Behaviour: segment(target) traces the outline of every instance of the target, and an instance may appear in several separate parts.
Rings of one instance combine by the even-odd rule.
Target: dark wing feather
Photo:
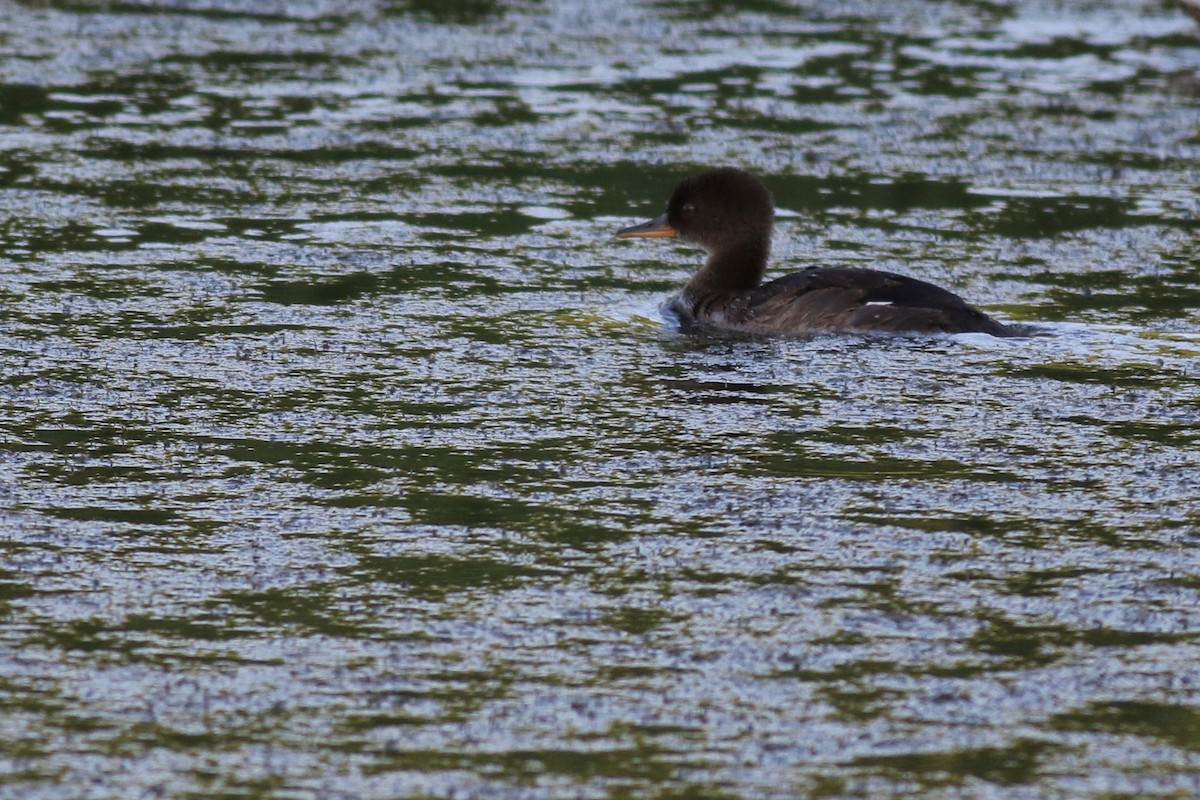
[[[955,294],[933,284],[894,273],[866,269],[817,267],[794,273],[758,287],[746,297],[746,324],[766,330],[842,330],[944,332],[982,332],[1000,336],[1019,334],[987,316]]]

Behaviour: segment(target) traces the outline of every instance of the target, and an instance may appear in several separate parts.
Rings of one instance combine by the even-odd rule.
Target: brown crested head
[[[726,167],[711,169],[688,178],[678,185],[671,196],[666,213],[650,221],[622,229],[616,233],[619,238],[665,238],[677,237],[699,244],[710,252],[724,251],[750,243],[769,247],[774,215],[772,195],[757,178],[741,169]]]
[[[677,232],[679,237],[699,244],[710,252],[724,250],[747,241],[769,242],[772,229],[774,212],[772,195],[760,180],[743,170],[727,167],[708,170],[686,179],[677,186],[668,204],[667,221]]]
[[[616,235],[621,238],[680,238],[700,245],[710,254],[703,268],[695,274],[685,290],[685,294],[744,291],[759,285],[764,273],[769,252],[774,212],[772,195],[758,179],[746,172],[735,168],[715,168],[686,179],[678,185],[670,199],[666,213],[646,222],[621,229]]]

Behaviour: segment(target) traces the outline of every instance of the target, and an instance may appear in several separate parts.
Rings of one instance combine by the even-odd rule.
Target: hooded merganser
[[[895,273],[853,267],[814,267],[762,284],[770,246],[774,212],[772,195],[757,178],[738,168],[717,168],[683,180],[673,192],[665,214],[647,222],[622,229],[615,234],[621,238],[680,238],[700,245],[709,253],[705,265],[694,275],[679,295],[663,306],[686,326],[707,326],[760,334],[784,334],[817,331],[951,333],[980,332],[998,336],[1020,336],[1024,332],[996,321],[952,293],[932,284]]]

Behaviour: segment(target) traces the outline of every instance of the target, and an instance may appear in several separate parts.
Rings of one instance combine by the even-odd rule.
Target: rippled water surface
[[[1200,790],[1200,26],[1166,2],[720,2],[412,0],[370,2],[0,2],[0,797],[27,798],[1191,797]],[[763,176],[780,204],[774,270],[810,263],[882,266],[947,285],[1003,319],[1042,326],[1038,339],[817,336],[778,340],[680,334],[656,310],[700,260],[686,245],[612,240],[614,229],[660,212],[676,180],[715,163],[741,165]]]

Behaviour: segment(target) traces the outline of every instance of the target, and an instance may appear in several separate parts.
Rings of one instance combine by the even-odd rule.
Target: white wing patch
[[[870,301],[866,303],[865,302],[865,306],[889,306],[893,305],[893,301]]]

